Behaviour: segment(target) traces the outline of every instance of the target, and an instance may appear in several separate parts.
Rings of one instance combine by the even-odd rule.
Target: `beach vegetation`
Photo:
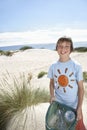
[[[86,84],[87,80],[87,72],[85,70],[83,73],[83,79],[86,85],[85,86],[84,92],[85,94],[86,99],[87,97],[87,82]]]
[[[43,90],[39,88],[36,89],[32,89],[34,88],[31,84],[31,83],[27,81],[26,77],[24,75],[19,77],[21,77],[21,79],[20,80],[14,76],[12,78],[12,83],[7,82],[9,81],[7,77],[5,77],[1,80],[0,85],[1,86],[0,89],[0,130],[6,130],[6,128],[9,122],[12,118],[13,117],[18,113],[22,112],[25,109],[29,107],[30,109],[33,105],[33,107],[40,103],[50,102],[49,101],[49,95],[47,91],[43,89]],[[31,110],[30,113],[32,112]],[[6,88],[7,86],[7,90]]]
[[[87,52],[87,47],[78,47],[74,49],[74,51],[79,52]]]
[[[83,79],[86,83],[87,81],[87,72],[85,72],[87,71],[83,72]]]
[[[0,55],[3,55],[4,53],[4,51],[2,50],[0,50]]]
[[[85,96],[87,99],[87,86],[85,86]]]
[[[0,50],[0,55],[11,56],[12,56],[14,52],[8,51],[6,51]]]
[[[47,74],[47,72],[43,71],[42,71],[38,74],[38,78],[42,78],[43,76]]]
[[[18,50],[22,50],[23,51],[29,49],[34,49],[32,47],[28,46],[24,46],[22,47]]]
[[[12,56],[13,54],[14,53],[10,51],[6,51],[5,50],[4,55],[8,56]]]

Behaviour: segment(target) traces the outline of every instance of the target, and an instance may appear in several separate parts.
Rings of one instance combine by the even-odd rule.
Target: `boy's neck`
[[[66,62],[70,60],[70,57],[66,57],[68,58],[59,58],[59,61],[62,62]]]

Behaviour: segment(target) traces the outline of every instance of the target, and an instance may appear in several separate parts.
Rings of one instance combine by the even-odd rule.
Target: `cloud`
[[[39,43],[55,43],[58,39],[59,37],[64,36],[68,36],[72,38],[72,40],[76,42],[76,41],[80,42],[78,41],[87,41],[87,29],[74,29],[68,28],[64,29],[60,29],[50,28],[52,29],[42,30],[36,30],[24,32],[8,32],[0,33],[0,46],[16,45],[26,44]]]

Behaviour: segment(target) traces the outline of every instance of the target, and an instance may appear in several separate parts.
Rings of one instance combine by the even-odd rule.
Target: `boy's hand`
[[[50,102],[51,104],[54,100],[55,102],[55,96],[51,97],[50,98]]]

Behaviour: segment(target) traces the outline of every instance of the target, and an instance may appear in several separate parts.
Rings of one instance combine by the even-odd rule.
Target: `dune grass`
[[[15,53],[14,52],[8,51],[6,51],[0,50],[0,55],[11,56]]]
[[[84,94],[87,99],[87,84],[85,84],[84,86],[85,90],[84,88]]]
[[[48,73],[44,71],[41,71],[38,75],[38,76],[36,77],[41,78]]]
[[[29,49],[34,49],[30,46],[24,46],[22,47],[18,50],[22,50],[23,51]]]
[[[74,49],[74,51],[81,52],[87,52],[87,47],[78,47]]]
[[[85,71],[84,70],[83,75],[84,82],[87,82],[87,72]]]
[[[28,82],[26,78],[23,75],[20,83],[19,81],[14,75],[13,80],[13,84],[9,84],[7,78],[4,78],[0,88],[5,88],[6,86],[7,84],[7,86],[10,91],[8,91],[4,89],[0,89],[0,130],[6,130],[7,125],[10,119],[14,116],[15,116],[15,114],[24,110],[25,108],[34,106],[38,104],[38,103],[42,103],[50,101],[49,100],[49,95],[47,91],[45,90],[39,89],[41,88],[33,89],[33,87],[30,82]]]

